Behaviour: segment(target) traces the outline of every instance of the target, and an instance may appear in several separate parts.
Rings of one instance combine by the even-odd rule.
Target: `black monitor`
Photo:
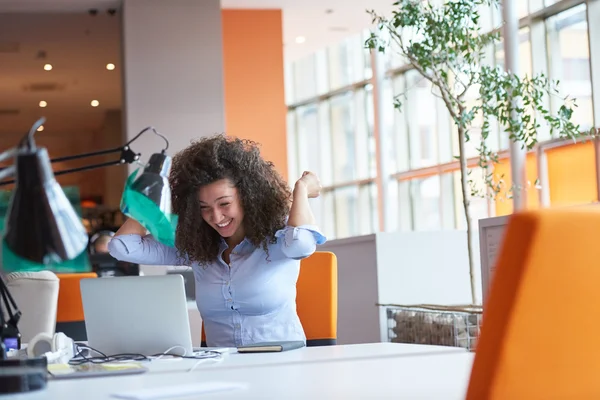
[[[139,264],[131,263],[117,260],[108,253],[99,253],[97,254],[90,254],[89,259],[93,269],[93,271],[97,273],[98,277],[125,276],[139,275]]]

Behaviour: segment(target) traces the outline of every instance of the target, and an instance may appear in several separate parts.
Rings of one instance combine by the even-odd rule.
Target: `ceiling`
[[[16,14],[0,14],[0,133],[15,132],[27,132],[32,124],[43,114],[48,120],[46,135],[57,129],[63,133],[74,132],[89,132],[99,127],[104,118],[104,110],[121,107],[121,78],[119,69],[108,71],[105,64],[112,62],[118,65],[120,57],[120,26],[118,18],[89,18],[84,14]],[[102,100],[98,108],[91,107],[91,101],[97,99]],[[42,69],[45,63],[53,64],[53,68],[50,72]],[[48,106],[42,110],[38,105],[41,100],[46,101]],[[42,48],[46,55],[38,54]],[[12,111],[20,111],[17,116]]]
[[[120,37],[120,18],[108,15],[107,10],[120,8],[122,0],[0,0],[0,133],[6,138],[7,133],[26,132],[41,113],[49,119],[44,136],[55,132],[68,133],[89,132],[100,129],[106,109],[121,108]],[[370,22],[366,9],[375,9],[379,12],[388,12],[394,0],[222,0],[222,8],[269,9],[282,9],[285,61],[293,61],[339,41],[369,26]],[[47,62],[55,66],[51,72],[44,71],[42,67]],[[90,8],[100,10],[95,18],[87,14]],[[40,100],[46,101],[49,105],[44,110],[37,107]],[[105,66],[111,62],[118,66],[114,71],[108,71]],[[101,101],[98,108],[91,107],[90,102],[96,98]],[[298,36],[305,37],[305,43],[295,43]],[[10,114],[15,110],[20,110],[18,116]],[[38,54],[42,48],[47,54]],[[65,110],[70,110],[66,119]],[[43,87],[50,83],[54,87]]]
[[[365,10],[374,9],[381,13],[388,13],[395,0],[221,0],[222,8],[259,9],[283,9],[283,22],[284,40],[286,60],[297,59],[329,44],[335,43],[348,36],[369,26],[371,20]],[[86,12],[91,9],[96,9],[104,12],[109,9],[120,9],[123,0],[0,0],[0,13],[7,12],[45,13],[50,12]],[[299,36],[306,37],[306,42],[298,45],[294,40]]]

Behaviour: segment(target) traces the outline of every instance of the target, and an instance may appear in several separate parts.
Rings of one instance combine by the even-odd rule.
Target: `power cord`
[[[222,362],[224,358],[223,355],[223,354],[216,352],[220,355],[217,357],[204,358],[197,361],[194,365],[194,366],[189,369],[188,372],[193,372],[196,367],[202,363],[211,361],[215,363],[217,363]]]
[[[182,346],[172,346],[163,353],[154,359],[154,360],[158,360],[162,358],[163,356],[168,355],[173,356],[169,352],[177,348],[183,349],[184,353],[183,356],[186,356],[187,352],[187,350]]]
[[[161,353],[148,356],[142,354],[130,353],[124,353],[111,355],[107,355],[100,351],[89,346],[79,343],[75,343],[77,352],[74,358],[69,361],[69,365],[80,365],[88,363],[95,364],[100,364],[112,362],[137,361],[149,361],[158,360],[165,356],[187,359],[194,359],[199,361],[188,371],[192,371],[201,363],[210,360],[218,362],[223,360],[223,356],[221,352],[208,350],[197,353],[187,357],[185,349],[181,346],[174,346]],[[176,348],[180,348],[184,350],[184,355],[169,353]],[[85,350],[100,354],[96,357],[91,357],[85,354]]]

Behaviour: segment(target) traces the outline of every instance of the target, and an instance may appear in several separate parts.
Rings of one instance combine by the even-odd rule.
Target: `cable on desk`
[[[210,359],[218,360],[223,358],[221,352],[212,351],[208,350],[201,353],[196,353],[187,357],[185,349],[183,355],[173,354],[169,354],[169,352],[176,348],[183,348],[182,346],[174,346],[161,353],[148,356],[142,354],[132,353],[125,353],[112,355],[108,355],[87,345],[76,343],[77,353],[74,358],[69,361],[69,365],[81,365],[86,363],[99,364],[111,362],[128,361],[149,361],[158,360],[164,356],[168,355],[168,356],[187,359],[195,359],[200,361],[192,368],[195,368],[200,362]],[[84,353],[84,350],[93,351],[101,356],[96,357],[90,357]]]
[[[176,348],[180,348],[183,349],[184,353],[183,356],[186,356],[187,352],[187,350],[182,346],[172,346],[163,353],[153,360],[158,360],[164,356],[167,355],[172,355],[168,353]]]
[[[220,362],[224,359],[222,354],[220,352],[218,357],[204,358],[201,359],[196,362],[193,367],[192,367],[187,371],[189,372],[193,372],[195,368],[203,362],[212,361],[215,363],[219,363]]]

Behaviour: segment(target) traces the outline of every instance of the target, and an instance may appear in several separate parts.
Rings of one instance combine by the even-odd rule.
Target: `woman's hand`
[[[309,171],[305,171],[300,179],[296,183],[294,188],[292,204],[288,221],[288,226],[315,225],[316,221],[311,209],[308,199],[318,197],[322,188],[319,179],[316,174]]]
[[[306,190],[308,198],[314,198],[319,197],[322,187],[320,181],[318,177],[315,173],[309,171],[305,171],[300,179],[296,183],[296,189],[299,185]]]

